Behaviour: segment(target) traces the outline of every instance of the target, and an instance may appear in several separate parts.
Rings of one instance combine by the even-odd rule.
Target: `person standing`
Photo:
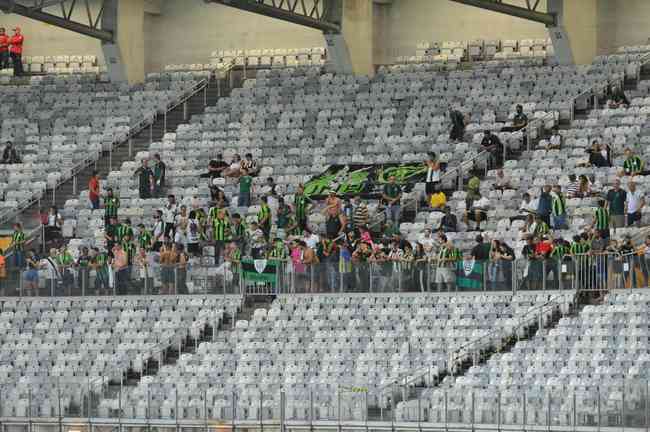
[[[261,199],[260,209],[257,215],[257,221],[260,228],[263,232],[265,238],[268,242],[271,228],[271,210],[268,204],[268,200],[266,196],[262,196]]]
[[[152,193],[154,186],[154,174],[152,170],[148,167],[148,163],[147,159],[142,159],[140,167],[135,171],[134,175],[139,177],[139,197],[142,199],[146,199],[151,198]]]
[[[308,212],[311,201],[304,193],[304,185],[300,183],[294,197],[294,210],[296,222],[298,226],[301,230],[307,226],[308,216]]]
[[[5,28],[1,26],[0,31],[0,69],[5,69],[9,64],[9,43],[10,39],[6,33]]]
[[[625,219],[627,195],[626,191],[620,187],[620,180],[615,179],[613,183],[613,188],[607,192],[606,199],[610,217],[611,227],[615,229],[622,228],[625,226]]]
[[[10,56],[13,64],[14,76],[19,76],[23,75],[22,56],[24,37],[21,33],[20,27],[16,27],[13,29],[14,33],[9,41],[10,46],[9,49]]]
[[[105,219],[105,225],[109,225],[112,217],[113,218],[117,219],[118,214],[118,210],[120,206],[120,201],[118,197],[114,196],[112,188],[108,188],[106,192],[107,193],[104,199],[105,216],[104,221]]]
[[[401,187],[396,182],[396,176],[389,176],[389,182],[383,187],[382,197],[385,203],[386,207],[385,211],[387,220],[391,220],[395,226],[399,226],[400,212],[400,202],[402,194]]]
[[[250,201],[252,185],[253,180],[249,173],[247,169],[243,168],[241,169],[242,174],[239,180],[239,188],[238,203],[238,207],[244,207],[248,208],[250,205]]]
[[[154,192],[155,196],[157,197],[161,196],[162,191],[165,186],[166,169],[166,165],[161,159],[160,154],[156,153],[154,157],[155,166],[153,168]]]
[[[129,280],[128,268],[128,258],[126,253],[120,244],[116,243],[112,248],[113,256],[112,265],[114,273],[114,277],[115,291],[117,295],[123,295],[127,294],[127,288]]]
[[[212,221],[212,230],[215,253],[215,265],[219,265],[221,262],[221,257],[227,241],[230,235],[230,221],[224,209],[219,209],[216,214],[216,218]]]
[[[89,180],[89,192],[88,196],[92,206],[93,210],[99,209],[100,185],[99,177],[98,176],[98,171],[94,170]]]
[[[558,230],[567,228],[566,218],[567,214],[566,209],[566,200],[561,190],[561,186],[557,185],[552,187],[551,196],[552,198],[551,207],[552,225],[554,229]]]
[[[634,182],[628,182],[628,188],[626,204],[627,216],[627,226],[632,226],[641,222],[642,210],[645,205],[645,199],[642,192],[636,189],[636,186]]]
[[[609,239],[610,235],[610,215],[609,211],[606,206],[606,201],[601,199],[598,203],[598,206],[595,213],[594,218],[592,225],[595,229],[599,231],[602,239]]]
[[[25,234],[21,224],[17,222],[14,225],[14,233],[13,231],[10,247],[13,248],[14,254],[14,260],[16,268],[21,270],[24,268],[25,264],[24,248],[25,242]]]

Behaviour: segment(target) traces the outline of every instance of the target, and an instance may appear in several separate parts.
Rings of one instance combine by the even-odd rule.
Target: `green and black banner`
[[[278,275],[278,261],[262,259],[255,260],[251,259],[243,259],[241,262],[242,275],[245,281],[268,283],[274,285],[276,284]]]
[[[377,165],[351,164],[347,165],[332,165],[324,172],[311,178],[305,185],[305,194],[313,199],[322,199],[332,190],[340,196],[350,196],[359,194],[365,197],[376,197],[380,195],[384,185],[388,182],[388,178],[394,175],[398,184],[402,185],[405,191],[410,191],[416,182],[425,182],[427,169],[424,163],[388,163]]]

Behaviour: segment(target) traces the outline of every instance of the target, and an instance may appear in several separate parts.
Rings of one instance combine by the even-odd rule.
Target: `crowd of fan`
[[[208,164],[208,172],[199,177],[210,183],[211,206],[204,209],[196,198],[188,205],[178,203],[174,195],[167,196],[167,204],[153,213],[151,223],[133,226],[128,218],[119,218],[120,200],[109,187],[102,196],[101,180],[95,172],[89,183],[89,200],[93,209],[105,208],[105,247],[83,247],[74,255],[64,246],[57,244],[64,223],[55,206],[42,218],[48,245],[53,245],[48,256],[39,258],[34,250],[25,253],[25,234],[17,223],[11,245],[17,269],[24,269],[24,294],[36,294],[39,284],[39,270],[46,270],[47,278],[68,294],[81,284],[88,290],[89,274],[94,275],[94,291],[99,294],[127,293],[133,278],[151,282],[155,267],[160,266],[161,293],[184,292],[188,267],[194,262],[207,264],[199,259],[205,252],[214,257],[214,266],[236,267],[243,258],[275,260],[286,263],[296,275],[311,273],[311,283],[330,290],[367,289],[370,279],[367,264],[384,265],[384,286],[398,276],[405,290],[454,289],[456,272],[477,262],[488,263],[486,281],[493,287],[506,287],[512,282],[514,258],[521,256],[531,263],[552,262],[560,263],[579,255],[604,253],[637,257],[638,267],[646,269],[645,260],[650,258],[650,247],[632,248],[629,237],[620,243],[610,237],[610,230],[639,224],[646,201],[633,181],[634,176],[647,174],[642,160],[628,148],[620,176],[630,176],[625,191],[617,179],[608,191],[588,177],[569,175],[569,186],[545,185],[536,199],[524,193],[518,215],[510,219],[524,221],[519,233],[526,244],[518,255],[505,241],[477,236],[477,245],[470,251],[460,251],[446,234],[463,230],[481,232],[491,206],[490,200],[481,194],[479,173],[474,173],[466,184],[466,205],[460,221],[447,204],[447,194],[439,188],[442,166],[433,152],[426,161],[426,199],[430,210],[444,213],[438,226],[426,227],[415,242],[407,241],[400,232],[402,189],[393,176],[384,184],[376,214],[371,214],[368,204],[361,196],[339,197],[332,190],[321,204],[305,195],[303,186],[299,185],[291,203],[278,193],[273,178],[268,177],[262,191],[253,191],[253,177],[259,175],[260,167],[251,154],[237,155],[228,163],[219,155]],[[600,196],[592,222],[581,234],[565,241],[561,235],[568,226],[566,199]],[[140,198],[161,197],[165,190],[166,165],[157,153],[150,161],[144,159],[137,171]],[[490,152],[493,166],[500,167],[504,160],[504,148],[498,137],[486,131],[481,145]],[[595,141],[589,152],[589,166],[611,166],[611,150]],[[526,270],[524,284],[534,288],[544,277],[541,269],[534,263]],[[238,185],[237,206],[232,205],[217,178]],[[230,209],[248,210],[254,195],[259,196],[259,210],[253,221]],[[314,232],[310,219],[311,212],[322,212],[325,217],[325,232]],[[498,168],[494,188],[503,190],[512,189],[504,171]],[[561,148],[562,139],[556,128],[548,141],[550,148]],[[515,128],[525,127],[527,119],[518,105]],[[463,131],[461,117],[452,122],[452,139]],[[3,160],[18,157],[9,145],[4,151]],[[548,266],[556,282],[560,279],[553,264]],[[436,270],[432,273],[426,263],[433,263]]]

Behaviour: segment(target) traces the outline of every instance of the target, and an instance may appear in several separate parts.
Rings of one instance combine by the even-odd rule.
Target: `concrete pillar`
[[[344,38],[348,48],[352,64],[352,69],[356,75],[366,75],[370,76],[374,75],[373,42],[373,0],[343,0],[343,16],[342,25]]]
[[[109,77],[114,81],[127,81],[131,84],[143,82],[145,66],[144,37],[144,22],[145,0],[117,0],[117,5],[116,17],[103,16],[103,20],[115,20],[114,28],[117,34],[115,43],[103,43],[102,48],[107,66]]]
[[[597,53],[598,37],[597,32],[598,16],[597,12],[598,8],[598,0],[564,0],[563,20],[564,26],[568,34],[574,58],[576,64],[588,64],[592,62]]]

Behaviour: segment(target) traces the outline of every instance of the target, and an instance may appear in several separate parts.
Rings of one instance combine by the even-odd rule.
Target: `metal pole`
[[[128,153],[130,158],[131,158],[133,154],[133,149],[132,138],[133,137],[129,136],[128,143]]]
[[[285,404],[286,402],[285,397],[285,392],[282,390],[280,393],[280,432],[286,432],[285,408]]]
[[[203,89],[203,104],[205,108],[207,105],[207,88],[208,84],[207,82]]]
[[[187,120],[188,116],[188,111],[187,100],[183,102],[183,120]]]
[[[56,189],[57,185],[55,184],[52,190],[52,203],[55,204],[56,202]]]
[[[112,170],[112,144],[111,147],[109,149],[109,174]]]
[[[167,129],[167,111],[165,111],[164,116],[164,122],[163,133],[166,133]]]
[[[77,180],[77,174],[73,175],[73,186],[72,191],[73,195],[76,195],[77,193],[77,187],[78,189]]]
[[[149,143],[151,144],[153,141],[153,124],[154,122],[152,121],[149,126]]]

